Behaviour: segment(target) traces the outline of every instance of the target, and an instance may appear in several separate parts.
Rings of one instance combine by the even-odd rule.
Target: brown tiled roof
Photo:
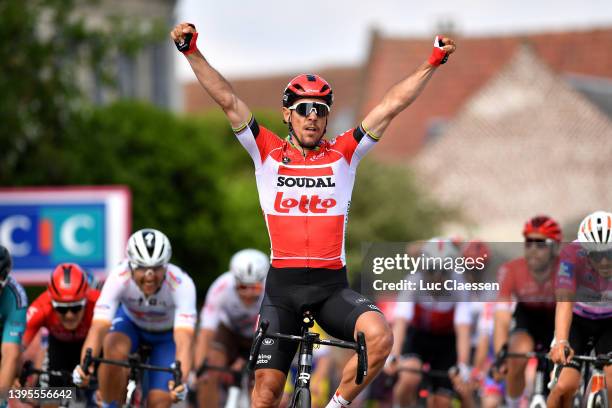
[[[539,213],[547,213],[565,224],[581,218],[586,214],[600,208],[609,208],[612,198],[608,180],[612,179],[612,167],[609,163],[612,156],[612,121],[581,94],[573,89],[542,61],[541,57],[529,47],[521,47],[510,56],[511,60],[495,76],[464,104],[441,138],[426,145],[413,162],[416,170],[432,195],[442,202],[460,206],[464,215],[477,226],[481,237],[492,240],[499,239],[520,238],[520,227],[525,220]],[[565,237],[571,239],[573,234],[568,232]]]
[[[520,44],[530,44],[538,58],[558,73],[573,73],[612,78],[612,45],[612,27],[582,31],[474,38],[457,38],[458,46],[457,53],[451,57],[447,65],[441,67],[418,100],[391,123],[385,134],[383,143],[373,152],[380,157],[399,159],[414,154],[423,146],[429,124],[436,118],[452,118],[467,100],[495,75],[515,53]],[[385,38],[375,35],[366,69],[365,94],[361,96],[359,116],[363,116],[378,102],[390,87],[411,72],[428,57],[433,40],[416,38]]]
[[[280,109],[282,92],[291,78],[302,72],[279,75],[248,78],[239,78],[229,79],[237,94],[253,109]],[[338,67],[323,69],[316,72],[326,79],[331,85],[334,91],[334,111],[339,111],[347,108],[354,111],[356,107],[357,83],[360,72],[360,67]],[[197,81],[188,83],[184,87],[185,112],[202,112],[216,107],[214,101],[206,94]]]

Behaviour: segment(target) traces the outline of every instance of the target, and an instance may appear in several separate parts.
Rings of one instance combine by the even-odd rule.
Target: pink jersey
[[[265,218],[271,243],[272,267],[305,267],[339,269],[345,265],[345,251],[344,244],[348,213],[357,165],[362,157],[375,145],[376,140],[361,127],[351,129],[331,140],[322,139],[318,147],[304,155],[287,139],[283,140],[267,129],[261,126],[252,118],[249,124],[235,131],[238,139],[253,158],[260,202]]]
[[[568,290],[575,293],[576,299],[573,311],[580,316],[591,319],[603,319],[612,317],[612,279],[603,277],[592,268],[587,258],[586,252],[578,242],[573,242],[565,247],[561,252],[560,256],[561,260],[559,271],[557,277],[556,288],[561,289]]]

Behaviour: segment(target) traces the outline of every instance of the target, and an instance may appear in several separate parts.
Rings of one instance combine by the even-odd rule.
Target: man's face
[[[257,302],[260,296],[263,291],[263,283],[249,284],[244,284],[236,281],[236,290],[242,303],[246,306],[252,305]]]
[[[63,327],[68,330],[75,330],[83,319],[86,301],[84,300],[81,302],[76,302],[68,304],[56,303],[53,304],[54,311]]]
[[[140,267],[140,266],[132,268],[132,277],[136,284],[145,296],[150,296],[156,293],[160,288],[166,273],[167,265],[160,265],[162,266],[150,267]]]
[[[309,98],[307,99],[299,99],[289,108],[282,107],[285,122],[291,123],[295,135],[303,146],[307,148],[315,148],[324,134],[328,119],[329,109],[322,100]]]
[[[612,277],[612,248],[611,250],[596,252],[589,252],[587,257],[590,264],[596,272],[606,279]]]
[[[525,236],[525,257],[529,271],[537,275],[548,273],[552,262],[553,262],[556,254],[556,243],[546,239],[545,235],[533,233]]]

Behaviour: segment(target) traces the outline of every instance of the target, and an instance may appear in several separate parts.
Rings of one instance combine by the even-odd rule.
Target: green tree
[[[95,73],[99,79],[108,84],[112,82],[112,68],[116,65],[107,63],[117,55],[134,53],[143,45],[161,38],[161,23],[138,22],[133,19],[119,18],[108,19],[105,30],[92,28],[85,23],[84,18],[75,13],[75,0],[2,0],[0,4],[0,38],[3,45],[0,49],[0,95],[0,143],[2,150],[0,164],[0,185],[14,185],[18,175],[26,170],[33,157],[45,156],[45,151],[62,142],[67,130],[77,118],[87,102],[83,95],[78,79],[86,70]]]

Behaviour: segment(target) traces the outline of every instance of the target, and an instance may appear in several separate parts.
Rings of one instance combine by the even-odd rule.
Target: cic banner
[[[124,186],[105,186],[83,187],[45,187],[0,189],[0,243],[9,249],[13,259],[12,275],[22,284],[46,284],[53,269],[57,264],[64,262],[76,262],[99,279],[104,279],[107,270],[123,258],[126,244],[131,228],[131,197],[129,189]]]

